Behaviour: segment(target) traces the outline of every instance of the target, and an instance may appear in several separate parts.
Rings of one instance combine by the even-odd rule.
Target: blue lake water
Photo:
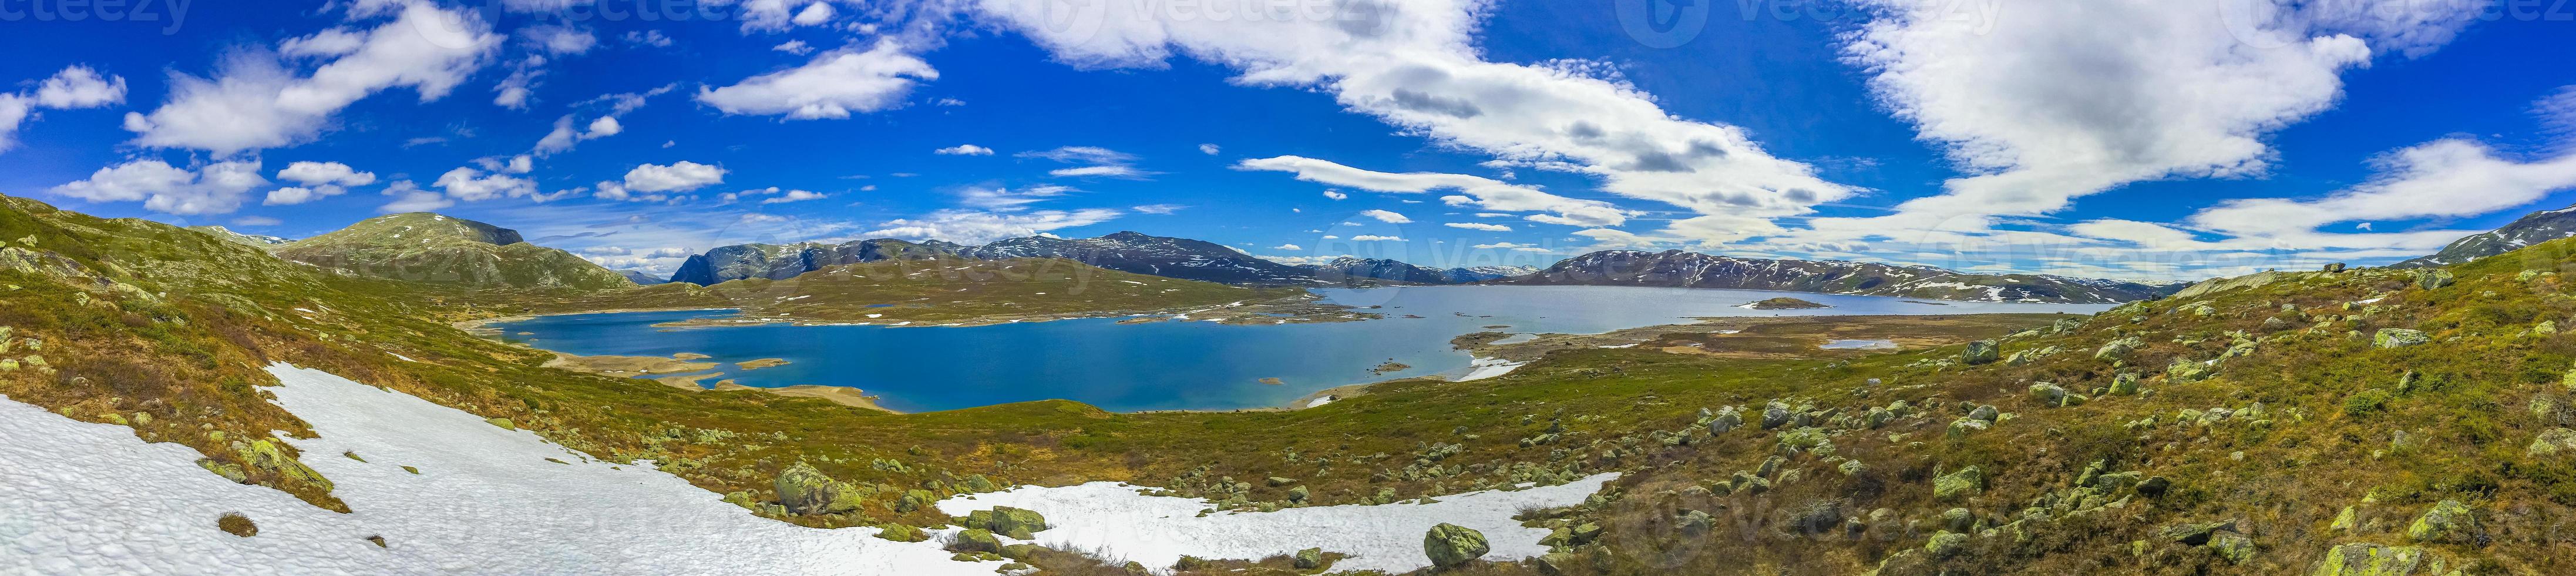
[[[1450,347],[1452,337],[1482,331],[1589,334],[1710,317],[2065,312],[2091,314],[2110,306],[1909,301],[1882,297],[1800,294],[1796,297],[1833,307],[1807,310],[1751,310],[1740,305],[1779,296],[1779,292],[1619,287],[1446,286],[1316,290],[1331,303],[1376,308],[1387,320],[1319,324],[1223,325],[1211,322],[1167,322],[1123,325],[1106,318],[964,327],[814,326],[774,325],[678,329],[653,327],[656,323],[732,314],[728,311],[639,312],[550,316],[493,325],[510,341],[577,355],[665,356],[697,352],[725,364],[769,357],[789,360],[787,365],[745,372],[727,364],[716,371],[744,386],[769,387],[811,384],[860,388],[894,410],[919,412],[1048,399],[1071,399],[1115,411],[1183,409],[1216,410],[1278,406],[1327,387],[1408,377],[1464,374],[1473,358]],[[1374,375],[1370,369],[1390,360],[1412,368]]]

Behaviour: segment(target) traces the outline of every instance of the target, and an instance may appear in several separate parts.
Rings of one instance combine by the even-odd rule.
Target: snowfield
[[[292,440],[306,463],[333,481],[350,515],[315,508],[277,490],[229,482],[194,465],[199,455],[176,444],[146,444],[124,426],[79,422],[0,397],[0,500],[0,574],[837,574],[898,575],[993,574],[1004,562],[956,562],[934,542],[900,543],[874,538],[875,528],[812,529],[760,518],[678,478],[643,466],[596,462],[523,431],[498,428],[468,413],[316,371],[278,364],[267,369],[283,383],[271,389],[280,405],[312,425],[320,438]],[[952,498],[938,507],[954,514],[1003,504],[1038,510],[1058,527],[1037,533],[1039,543],[1094,550],[1164,568],[1184,553],[1205,558],[1255,558],[1315,546],[1360,556],[1335,567],[1401,570],[1429,565],[1419,545],[1424,531],[1441,521],[1482,529],[1495,546],[1488,559],[1513,559],[1545,552],[1536,542],[1546,531],[1519,527],[1510,517],[1521,508],[1578,504],[1610,477],[1606,474],[1563,486],[1440,497],[1438,504],[1324,507],[1194,518],[1201,500],[1137,495],[1132,487],[1103,483]],[[243,539],[217,530],[214,521],[224,513],[241,513],[257,523],[259,534]],[[385,548],[366,540],[381,535]]]
[[[1007,505],[1044,514],[1052,528],[1034,534],[1033,542],[1053,549],[1086,551],[1117,561],[1136,561],[1149,567],[1168,567],[1184,555],[1208,559],[1258,559],[1313,547],[1354,556],[1331,565],[1333,571],[1372,570],[1400,573],[1432,565],[1422,547],[1423,534],[1443,521],[1482,531],[1493,549],[1483,559],[1507,561],[1538,556],[1549,551],[1538,542],[1549,534],[1547,529],[1522,527],[1511,517],[1523,509],[1577,505],[1618,475],[1606,472],[1563,485],[1511,491],[1483,491],[1438,497],[1430,504],[1353,505],[1283,509],[1275,512],[1217,513],[1197,518],[1199,511],[1212,507],[1206,500],[1141,495],[1137,486],[1102,481],[1062,488],[1028,488],[950,498],[936,504],[943,513],[962,516],[971,511]]]

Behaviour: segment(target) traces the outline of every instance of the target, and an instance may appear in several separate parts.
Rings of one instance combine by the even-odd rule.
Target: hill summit
[[[526,243],[520,232],[485,223],[426,212],[388,215],[362,221],[341,230],[276,246],[273,251],[279,257],[357,275],[479,288],[541,288],[604,289],[634,286],[625,276],[561,250]]]

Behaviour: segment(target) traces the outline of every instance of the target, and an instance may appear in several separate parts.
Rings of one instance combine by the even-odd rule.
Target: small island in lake
[[[1379,375],[1406,370],[1412,366],[1391,360],[1374,367],[1369,371],[1374,375]]]
[[[1749,303],[1742,306],[1746,308],[1760,310],[1816,309],[1830,308],[1831,306],[1789,297],[1781,297]]]
[[[778,358],[762,358],[738,363],[739,367],[744,370],[754,370],[791,364],[786,360]]]
[[[1258,380],[1260,383],[1268,385],[1284,385],[1284,381],[1282,379],[1275,377],[1265,377]]]

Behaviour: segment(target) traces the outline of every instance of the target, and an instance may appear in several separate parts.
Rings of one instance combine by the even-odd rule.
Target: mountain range
[[[1015,258],[1063,258],[1122,272],[1241,285],[1301,285],[1332,286],[1494,284],[1543,285],[1598,285],[1775,290],[1995,302],[2112,303],[2155,298],[2178,290],[2188,284],[2149,284],[2040,275],[1977,275],[1930,267],[1902,267],[1858,262],[1744,259],[1679,251],[1657,253],[1619,250],[1595,252],[1567,259],[1545,270],[1522,266],[1432,268],[1390,259],[1343,257],[1319,264],[1289,265],[1250,256],[1237,249],[1205,241],[1120,232],[1096,238],[1070,239],[1043,237],[1015,238],[976,247],[947,242],[876,239],[844,243],[752,244],[716,248],[686,261],[671,281],[707,285],[747,278],[785,279],[830,266],[898,259],[949,258],[988,260]]]
[[[2157,298],[2183,289],[2188,283],[2150,284],[2041,275],[1975,275],[1929,266],[1894,266],[1862,262],[1749,259],[1672,250],[1660,252],[1614,250],[1589,253],[1562,261],[1536,273],[1494,281],[1501,284],[1532,285],[1587,285],[1771,290],[1991,302],[2114,303]]]
[[[2099,304],[2151,299],[2173,293],[2185,284],[2151,284],[2037,275],[1980,275],[1924,266],[1895,266],[1861,262],[1749,259],[1680,251],[1600,251],[1569,258],[1544,269],[1519,266],[1432,268],[1390,259],[1345,257],[1318,264],[1294,265],[1263,259],[1217,243],[1126,231],[1093,238],[1023,237],[977,246],[932,240],[869,239],[842,243],[749,244],[720,247],[687,259],[667,281],[704,286],[745,279],[783,280],[835,266],[899,260],[954,259],[981,261],[1041,258],[1068,260],[1119,272],[1246,286],[1346,286],[1483,284],[1636,286],[1773,290],[1971,301]],[[666,281],[638,271],[612,271],[565,251],[528,244],[518,232],[489,224],[430,213],[408,213],[373,218],[332,233],[301,240],[243,235],[212,226],[196,230],[234,243],[262,247],[286,259],[358,275],[479,288],[607,290]]]

